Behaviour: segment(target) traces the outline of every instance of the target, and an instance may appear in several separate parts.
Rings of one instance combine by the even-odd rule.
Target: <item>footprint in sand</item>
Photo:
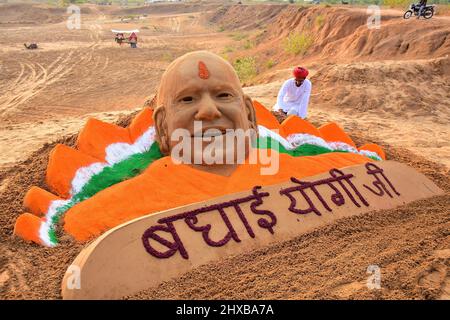
[[[424,291],[430,291],[436,293],[435,298],[439,300],[450,300],[450,249],[446,249],[442,250],[436,250],[433,256],[434,258],[427,270],[422,273],[419,277],[418,284]]]

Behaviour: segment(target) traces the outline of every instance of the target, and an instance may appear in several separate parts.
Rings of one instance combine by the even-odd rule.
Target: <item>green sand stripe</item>
[[[133,178],[141,173],[153,162],[163,156],[156,141],[147,152],[135,154],[124,160],[109,167],[104,168],[101,172],[93,176],[73,198],[75,201],[80,202],[93,196],[100,191],[120,182]]]
[[[92,177],[83,187],[80,192],[73,196],[69,203],[57,209],[57,214],[52,217],[52,225],[57,225],[62,215],[79,202],[81,202],[90,198],[99,192],[120,182],[133,178],[141,173],[153,162],[163,156],[156,141],[147,152],[135,154],[124,160],[109,167],[104,168],[102,171]],[[57,239],[55,230],[53,226],[49,231],[49,236],[52,242],[56,244]]]
[[[295,149],[291,150],[286,149],[284,146],[274,139],[269,137],[258,137],[257,142],[257,149],[272,149],[278,151],[279,153],[283,153],[288,154],[294,157],[307,156],[312,156],[317,155],[334,152],[345,153],[349,153],[348,151],[338,150],[331,150],[327,148],[320,146],[309,144],[304,144],[300,146]],[[380,160],[374,157],[366,156],[367,157],[374,160]]]

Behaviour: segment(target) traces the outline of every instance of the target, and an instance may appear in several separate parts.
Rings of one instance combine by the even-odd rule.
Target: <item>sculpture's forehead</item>
[[[202,85],[213,85],[226,84],[235,87],[240,87],[240,83],[233,68],[228,64],[220,60],[206,57],[193,57],[182,61],[173,67],[170,73],[172,78],[176,78],[177,87],[184,86],[190,83],[196,83]]]
[[[193,90],[216,90],[219,88],[230,89],[243,96],[242,88],[238,77],[234,69],[227,61],[216,55],[206,52],[196,52],[181,57],[176,60],[168,67],[161,80],[158,92],[158,105],[165,105],[172,99],[176,98],[177,95],[189,92]]]

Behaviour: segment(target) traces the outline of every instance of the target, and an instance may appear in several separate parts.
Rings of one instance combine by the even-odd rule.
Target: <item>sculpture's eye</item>
[[[180,101],[184,103],[189,103],[194,101],[192,100],[194,100],[192,96],[188,96],[181,98],[181,99]]]
[[[228,99],[233,97],[233,95],[227,92],[224,92],[220,93],[216,96],[220,99]]]

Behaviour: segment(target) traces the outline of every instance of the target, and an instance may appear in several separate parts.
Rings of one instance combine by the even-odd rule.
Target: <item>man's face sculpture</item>
[[[252,129],[257,130],[255,114],[251,99],[243,93],[237,74],[229,63],[217,55],[203,51],[186,54],[172,62],[162,77],[157,96],[157,101],[154,114],[156,129],[156,138],[163,153],[167,155],[181,142],[174,132],[178,129],[184,129],[189,132],[191,138],[200,138],[200,144],[195,144],[192,139],[191,152],[192,164],[195,157],[204,152],[207,147],[219,139],[225,142],[227,131],[241,129],[245,131]],[[224,157],[232,152],[236,156],[236,149],[243,146],[236,143],[222,143],[222,150]],[[246,155],[248,154],[249,140],[245,140]],[[210,163],[199,163],[203,165]]]

